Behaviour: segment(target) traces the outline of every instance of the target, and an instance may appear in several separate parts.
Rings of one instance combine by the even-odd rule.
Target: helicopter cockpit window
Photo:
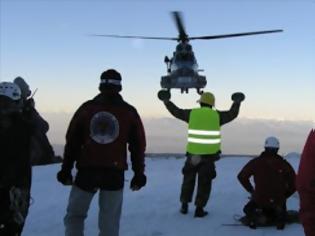
[[[192,50],[192,46],[189,44],[179,44],[178,46],[177,44],[176,51],[180,52],[181,51],[186,51],[191,52]]]
[[[189,52],[185,53],[177,53],[176,58],[175,56],[175,61],[189,62],[193,63],[194,62],[194,58],[193,53]]]
[[[192,51],[192,46],[188,44],[185,46],[186,51],[187,50],[188,51]]]
[[[182,44],[178,44],[180,45],[177,45],[176,50],[179,51],[183,50],[183,48]]]

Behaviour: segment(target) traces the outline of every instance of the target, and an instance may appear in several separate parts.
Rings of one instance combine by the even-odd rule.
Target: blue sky
[[[146,117],[170,116],[155,95],[160,88],[160,77],[166,74],[166,68],[163,61],[165,55],[171,56],[176,46],[176,42],[143,40],[113,39],[92,37],[88,34],[116,34],[176,37],[177,32],[169,12],[175,10],[183,11],[187,33],[192,36],[220,34],[275,29],[283,29],[285,33],[207,41],[191,41],[200,68],[206,70],[202,73],[207,76],[208,84],[205,90],[212,91],[216,96],[218,109],[227,109],[230,105],[230,96],[233,92],[242,91],[248,96],[241,112],[241,117],[292,120],[315,120],[315,80],[315,0],[293,1],[278,0],[254,1],[128,1],[76,1],[72,0],[62,1],[26,0],[22,1],[12,0],[1,0],[0,19],[0,81],[12,80],[17,76],[23,76],[33,89],[38,88],[35,98],[39,110],[45,112],[73,112],[83,102],[96,94],[100,75],[105,69],[114,68],[121,72],[123,79],[123,97],[137,107],[140,114]],[[181,95],[179,91],[173,91],[172,100],[180,106],[189,108],[195,106],[198,96],[194,91]]]

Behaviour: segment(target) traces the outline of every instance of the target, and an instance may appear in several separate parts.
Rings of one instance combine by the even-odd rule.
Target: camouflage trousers
[[[1,208],[0,215],[0,236],[17,236],[21,235],[25,221],[26,217],[28,213],[30,198],[30,192],[28,188],[21,188],[12,186],[14,187],[10,187],[0,188],[0,210]]]
[[[188,156],[186,160],[185,164],[182,170],[183,180],[181,190],[180,201],[183,203],[188,203],[192,201],[193,193],[195,188],[196,178],[198,182],[196,196],[195,199],[195,205],[198,207],[205,207],[209,199],[212,185],[212,180],[216,177],[216,173],[214,161],[212,158],[203,157],[195,158],[195,156]]]

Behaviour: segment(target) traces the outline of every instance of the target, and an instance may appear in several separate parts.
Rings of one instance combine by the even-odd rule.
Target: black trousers
[[[207,203],[210,196],[211,189],[212,185],[212,180],[216,177],[216,173],[214,161],[212,158],[203,157],[197,165],[192,164],[192,157],[188,156],[186,160],[185,164],[182,170],[183,180],[181,190],[180,201],[183,203],[188,203],[192,201],[193,194],[195,186],[196,180],[198,177],[197,195],[196,193],[195,204],[198,207],[204,207]]]
[[[13,187],[5,187],[0,189],[0,236],[17,236],[21,235],[28,212],[30,198],[30,194],[29,189],[24,189]]]

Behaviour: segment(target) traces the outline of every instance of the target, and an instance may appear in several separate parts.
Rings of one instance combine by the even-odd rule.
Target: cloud
[[[293,152],[301,153],[307,136],[309,132],[314,126],[314,122],[310,121],[285,121],[258,119],[250,119],[242,118],[227,124],[222,127],[222,152],[228,154],[259,154],[263,149],[263,144],[266,137],[271,136],[275,136],[279,138],[281,147],[279,152],[283,154]],[[184,122],[171,118],[145,119],[144,123],[146,130],[148,141],[148,152],[184,152],[185,150],[187,130],[187,126]]]
[[[292,152],[301,153],[307,136],[310,130],[315,127],[315,121],[294,121],[258,119],[239,118],[227,124],[222,127],[222,152],[226,154],[258,154],[262,151],[265,138],[269,136],[275,136],[279,138],[281,147],[279,153],[284,154]],[[173,118],[143,118],[144,125],[147,139],[147,152],[162,153],[184,153],[187,139],[187,123]],[[58,145],[58,151],[60,153],[65,142],[65,135],[68,125],[73,114],[65,113],[44,113],[43,116],[50,124],[49,138],[53,144]]]

